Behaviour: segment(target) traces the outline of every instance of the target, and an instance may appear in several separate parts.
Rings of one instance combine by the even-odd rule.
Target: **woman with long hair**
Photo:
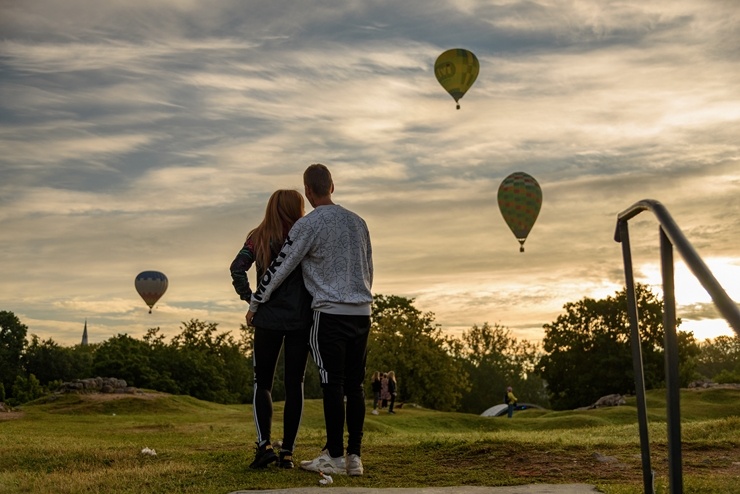
[[[252,322],[254,327],[253,354],[254,378],[253,410],[257,436],[255,458],[249,468],[264,468],[274,461],[281,468],[293,468],[292,455],[303,411],[303,384],[309,348],[308,342],[312,318],[311,297],[305,287],[300,267],[297,267],[275,292],[269,301],[263,304]],[[264,218],[258,226],[250,231],[243,246],[230,266],[233,286],[242,300],[250,302],[252,293],[246,272],[255,264],[256,280],[260,279],[279,252],[293,224],[305,214],[303,196],[295,190],[276,190],[268,201]],[[271,441],[271,428],[273,412],[272,392],[273,380],[281,348],[284,347],[285,378],[284,436],[279,454],[274,453]]]
[[[373,394],[373,408],[371,413],[374,415],[379,415],[378,406],[380,402],[381,384],[381,375],[379,371],[375,371],[372,375],[371,382],[371,387]]]
[[[397,393],[397,383],[395,373],[394,371],[389,371],[387,376],[388,378],[388,390],[390,395],[389,414],[395,414],[394,407],[396,399]]]

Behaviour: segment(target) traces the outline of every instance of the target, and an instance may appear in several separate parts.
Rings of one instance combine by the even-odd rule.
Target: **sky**
[[[310,163],[326,163],[335,178],[334,201],[360,214],[370,226],[375,267],[373,293],[407,297],[451,336],[484,323],[504,325],[515,338],[537,342],[570,302],[613,295],[625,286],[621,247],[614,239],[617,215],[642,199],[660,200],[732,299],[740,301],[740,10],[735,0],[527,0],[300,0],[105,0],[0,0],[0,310],[13,311],[33,335],[65,345],[78,344],[87,320],[90,342],[100,342],[121,333],[139,337],[153,326],[169,337],[179,334],[182,322],[197,318],[236,333],[247,309],[232,288],[229,267],[250,229],[261,221],[269,195],[279,187],[303,191],[302,173]],[[504,177],[519,170],[534,176],[543,190],[543,207],[521,253],[497,206],[497,190]],[[676,252],[676,296],[681,327],[701,339],[734,334]],[[661,293],[658,221],[647,211],[629,222],[636,280]],[[449,48],[468,48],[480,60],[480,76],[461,101],[460,111],[434,77],[434,59]],[[163,271],[170,286],[151,314],[134,289],[135,276],[143,270]]]

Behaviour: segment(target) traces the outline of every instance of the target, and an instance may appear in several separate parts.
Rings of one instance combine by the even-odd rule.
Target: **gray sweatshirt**
[[[295,267],[301,265],[306,288],[313,297],[312,309],[322,312],[346,315],[370,315],[372,299],[371,289],[373,278],[372,250],[367,225],[360,216],[336,204],[319,206],[294,224],[279,254],[264,274],[251,298],[250,311],[257,312],[259,304],[269,300],[270,296]]]

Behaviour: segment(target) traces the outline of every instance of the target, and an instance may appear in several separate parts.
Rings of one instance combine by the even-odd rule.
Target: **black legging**
[[[285,400],[283,434],[283,449],[293,451],[303,411],[303,384],[309,349],[308,342],[309,331],[280,331],[255,328],[253,356],[254,372],[254,385],[253,408],[258,443],[271,442],[271,428],[273,412],[272,388],[275,371],[281,348],[284,346],[285,378]]]

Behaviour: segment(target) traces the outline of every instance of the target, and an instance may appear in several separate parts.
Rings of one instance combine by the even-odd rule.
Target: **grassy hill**
[[[247,467],[253,455],[254,428],[250,405],[225,406],[180,396],[155,393],[140,395],[66,395],[29,404],[15,414],[0,414],[0,493],[43,492],[68,493],[95,492],[135,493],[146,492],[224,493],[242,489],[270,489],[318,485],[317,475],[299,470],[250,471]],[[360,478],[335,477],[335,487],[409,487],[471,485],[501,486],[534,483],[590,483],[609,493],[643,492],[637,417],[634,399],[628,399],[626,406],[593,410],[558,412],[532,409],[516,413],[513,419],[434,411],[407,405],[395,414],[367,415],[363,458],[367,474]],[[731,389],[685,390],[681,391],[684,492],[740,492],[735,484],[740,472],[740,390]],[[657,476],[656,485],[665,492],[667,459],[664,391],[648,391],[652,464]],[[308,400],[295,454],[297,460],[313,458],[325,441],[321,401]],[[281,438],[282,403],[276,403],[273,439]],[[156,457],[140,453],[144,447],[155,449]]]

